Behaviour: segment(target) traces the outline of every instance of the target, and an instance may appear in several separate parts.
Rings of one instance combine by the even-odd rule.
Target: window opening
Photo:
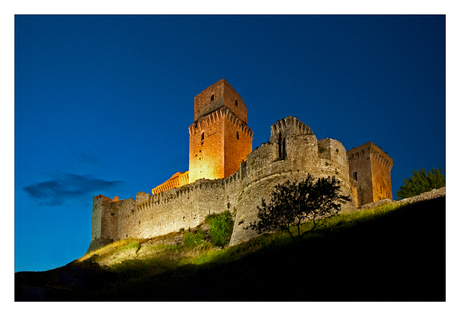
[[[236,137],[239,141],[239,132],[237,130],[236,135]]]
[[[211,97],[211,101],[215,100],[214,99],[214,94],[212,94]]]
[[[202,132],[201,136],[201,140],[204,140],[204,132]]]
[[[235,105],[238,106],[238,100],[235,100]]]
[[[353,175],[353,179],[357,181],[357,172],[354,172]]]
[[[283,140],[281,133],[279,133],[278,141],[279,151],[279,158],[280,160],[284,160],[285,158],[285,137]]]

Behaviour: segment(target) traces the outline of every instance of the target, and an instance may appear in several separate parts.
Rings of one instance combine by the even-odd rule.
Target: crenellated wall
[[[258,235],[253,231],[243,229],[251,222],[257,220],[257,208],[263,198],[268,199],[275,186],[288,180],[302,180],[309,174],[318,177],[334,176],[342,181],[342,193],[352,195],[352,189],[349,180],[348,160],[346,150],[340,142],[330,139],[317,140],[310,128],[295,118],[291,116],[277,122],[271,128],[272,134],[269,142],[263,144],[248,155],[245,161],[241,162],[238,170],[228,177],[212,180],[201,179],[189,184],[152,195],[148,193],[141,192],[136,195],[136,200],[132,199],[115,201],[102,196],[93,197],[93,222],[92,239],[89,251],[111,241],[127,238],[148,238],[198,226],[209,214],[222,212],[228,209],[236,211],[234,231],[230,242],[232,246]],[[354,201],[343,205],[342,212],[350,212],[356,209]]]

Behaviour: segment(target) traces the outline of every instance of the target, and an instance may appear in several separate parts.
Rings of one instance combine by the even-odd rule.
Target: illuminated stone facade
[[[339,141],[327,138],[318,140],[309,127],[294,117],[290,116],[278,121],[271,126],[270,140],[252,151],[252,132],[247,125],[247,109],[241,98],[225,80],[221,80],[195,97],[194,123],[189,127],[190,139],[190,157],[188,173],[176,173],[167,181],[152,190],[152,194],[139,192],[135,199],[115,200],[100,195],[93,198],[93,208],[91,242],[88,251],[117,240],[128,238],[149,238],[198,226],[209,214],[220,213],[228,209],[234,213],[234,228],[230,244],[235,245],[257,236],[257,232],[243,229],[257,219],[257,208],[262,198],[268,199],[275,186],[288,180],[295,181],[304,179],[310,174],[316,177],[335,177],[340,180],[343,194],[354,196],[354,201],[342,204],[342,212],[354,212],[357,206],[384,198],[391,198],[391,183],[390,172],[393,161],[375,145],[368,143],[347,152]],[[358,180],[352,179],[355,174]]]
[[[165,191],[182,186],[189,183],[189,172],[187,171],[185,172],[178,172],[172,176],[172,177],[162,184],[152,189],[152,194],[157,194],[161,192]]]
[[[196,96],[194,102],[194,122],[189,128],[190,139],[189,158],[189,182],[193,183],[198,179],[216,179],[228,177],[237,171],[240,164],[252,150],[252,137],[253,133],[247,125],[247,108],[239,94],[231,87],[229,83],[222,79]]]
[[[372,142],[369,142],[358,147],[347,151],[349,166],[350,180],[354,187],[354,196],[355,202],[358,207],[376,201],[387,198],[392,200],[391,173],[393,162],[392,158]]]

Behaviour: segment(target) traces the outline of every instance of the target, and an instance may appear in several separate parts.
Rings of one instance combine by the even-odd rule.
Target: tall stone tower
[[[247,125],[247,108],[239,94],[232,88],[228,82],[222,79],[197,95],[194,100],[194,121],[189,128],[190,139],[189,162],[189,184],[200,178],[215,179],[228,177],[239,169],[240,163],[245,160],[247,155],[252,152],[252,140],[253,132]]]
[[[350,181],[356,185],[356,191],[354,195],[357,208],[365,204],[380,200],[385,198],[392,199],[391,176],[391,169],[393,165],[393,161],[391,157],[374,144],[369,142],[347,151],[349,163],[349,169]]]

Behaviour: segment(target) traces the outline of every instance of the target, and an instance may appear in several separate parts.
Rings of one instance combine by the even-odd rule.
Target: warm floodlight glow
[[[179,172],[175,173],[172,177],[162,184],[152,189],[152,194],[154,195],[167,190],[183,186],[184,185],[189,183],[189,171],[185,171],[187,172]]]

